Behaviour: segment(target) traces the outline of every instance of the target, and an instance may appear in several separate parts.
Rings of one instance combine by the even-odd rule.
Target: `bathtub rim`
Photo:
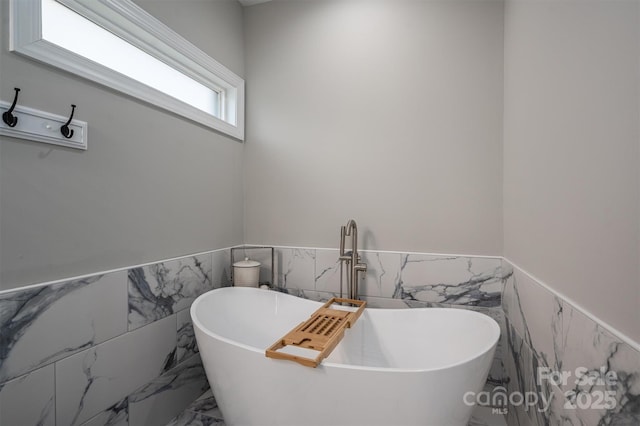
[[[329,362],[325,359],[316,368],[326,367],[390,373],[424,373],[442,371],[470,363],[477,359],[482,357],[496,348],[502,333],[499,324],[490,316],[473,310],[460,308],[426,307],[424,308],[365,308],[376,310],[393,311],[397,312],[409,309],[413,311],[430,310],[436,309],[470,313],[475,316],[479,315],[490,324],[495,338],[487,344],[476,354],[451,364],[432,368],[408,368],[363,366],[359,365]],[[270,291],[274,292],[276,297],[294,298],[300,301],[311,303],[320,307],[323,303],[276,291],[249,287],[236,287],[230,286],[209,290],[196,298],[190,308],[190,316],[194,326],[209,337],[240,348],[263,355],[267,359],[265,352],[266,348],[262,349],[232,340],[215,333],[203,325],[195,313],[198,306],[207,296],[211,297],[211,293],[219,291],[239,291],[251,292]]]

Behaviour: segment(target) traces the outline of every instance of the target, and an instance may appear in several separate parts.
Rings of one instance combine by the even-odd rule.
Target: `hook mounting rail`
[[[0,120],[0,135],[31,141],[56,145],[83,150],[87,150],[88,128],[88,123],[74,119],[72,123],[68,123],[69,116],[62,116],[20,105],[17,105],[13,113],[20,121],[18,126],[11,127],[2,120]],[[68,137],[63,134],[61,128],[64,124],[68,126],[70,136],[73,129],[73,137]],[[10,102],[0,101],[0,110],[7,110],[10,106]]]

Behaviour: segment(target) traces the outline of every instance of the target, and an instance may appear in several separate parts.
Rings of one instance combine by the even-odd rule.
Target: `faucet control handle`
[[[367,269],[367,264],[365,263],[357,263],[355,266],[355,270],[358,271],[365,272]]]

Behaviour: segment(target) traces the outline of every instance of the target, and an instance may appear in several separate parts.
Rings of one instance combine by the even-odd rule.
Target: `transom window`
[[[244,136],[244,80],[204,53],[129,0],[11,0],[11,50],[60,68],[136,97],[242,140]]]

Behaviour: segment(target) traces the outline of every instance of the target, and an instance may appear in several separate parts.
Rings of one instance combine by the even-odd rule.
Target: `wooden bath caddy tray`
[[[366,301],[338,298],[334,297],[313,313],[310,318],[293,329],[267,349],[265,353],[267,357],[277,359],[290,360],[309,367],[316,367],[323,359],[327,357],[340,341],[344,335],[345,329],[351,327],[363,312],[366,305]],[[303,356],[277,351],[287,346],[292,346],[319,351],[318,355],[314,358],[308,358]],[[357,310],[351,311],[331,308],[331,306],[340,303],[347,303],[358,306]]]

